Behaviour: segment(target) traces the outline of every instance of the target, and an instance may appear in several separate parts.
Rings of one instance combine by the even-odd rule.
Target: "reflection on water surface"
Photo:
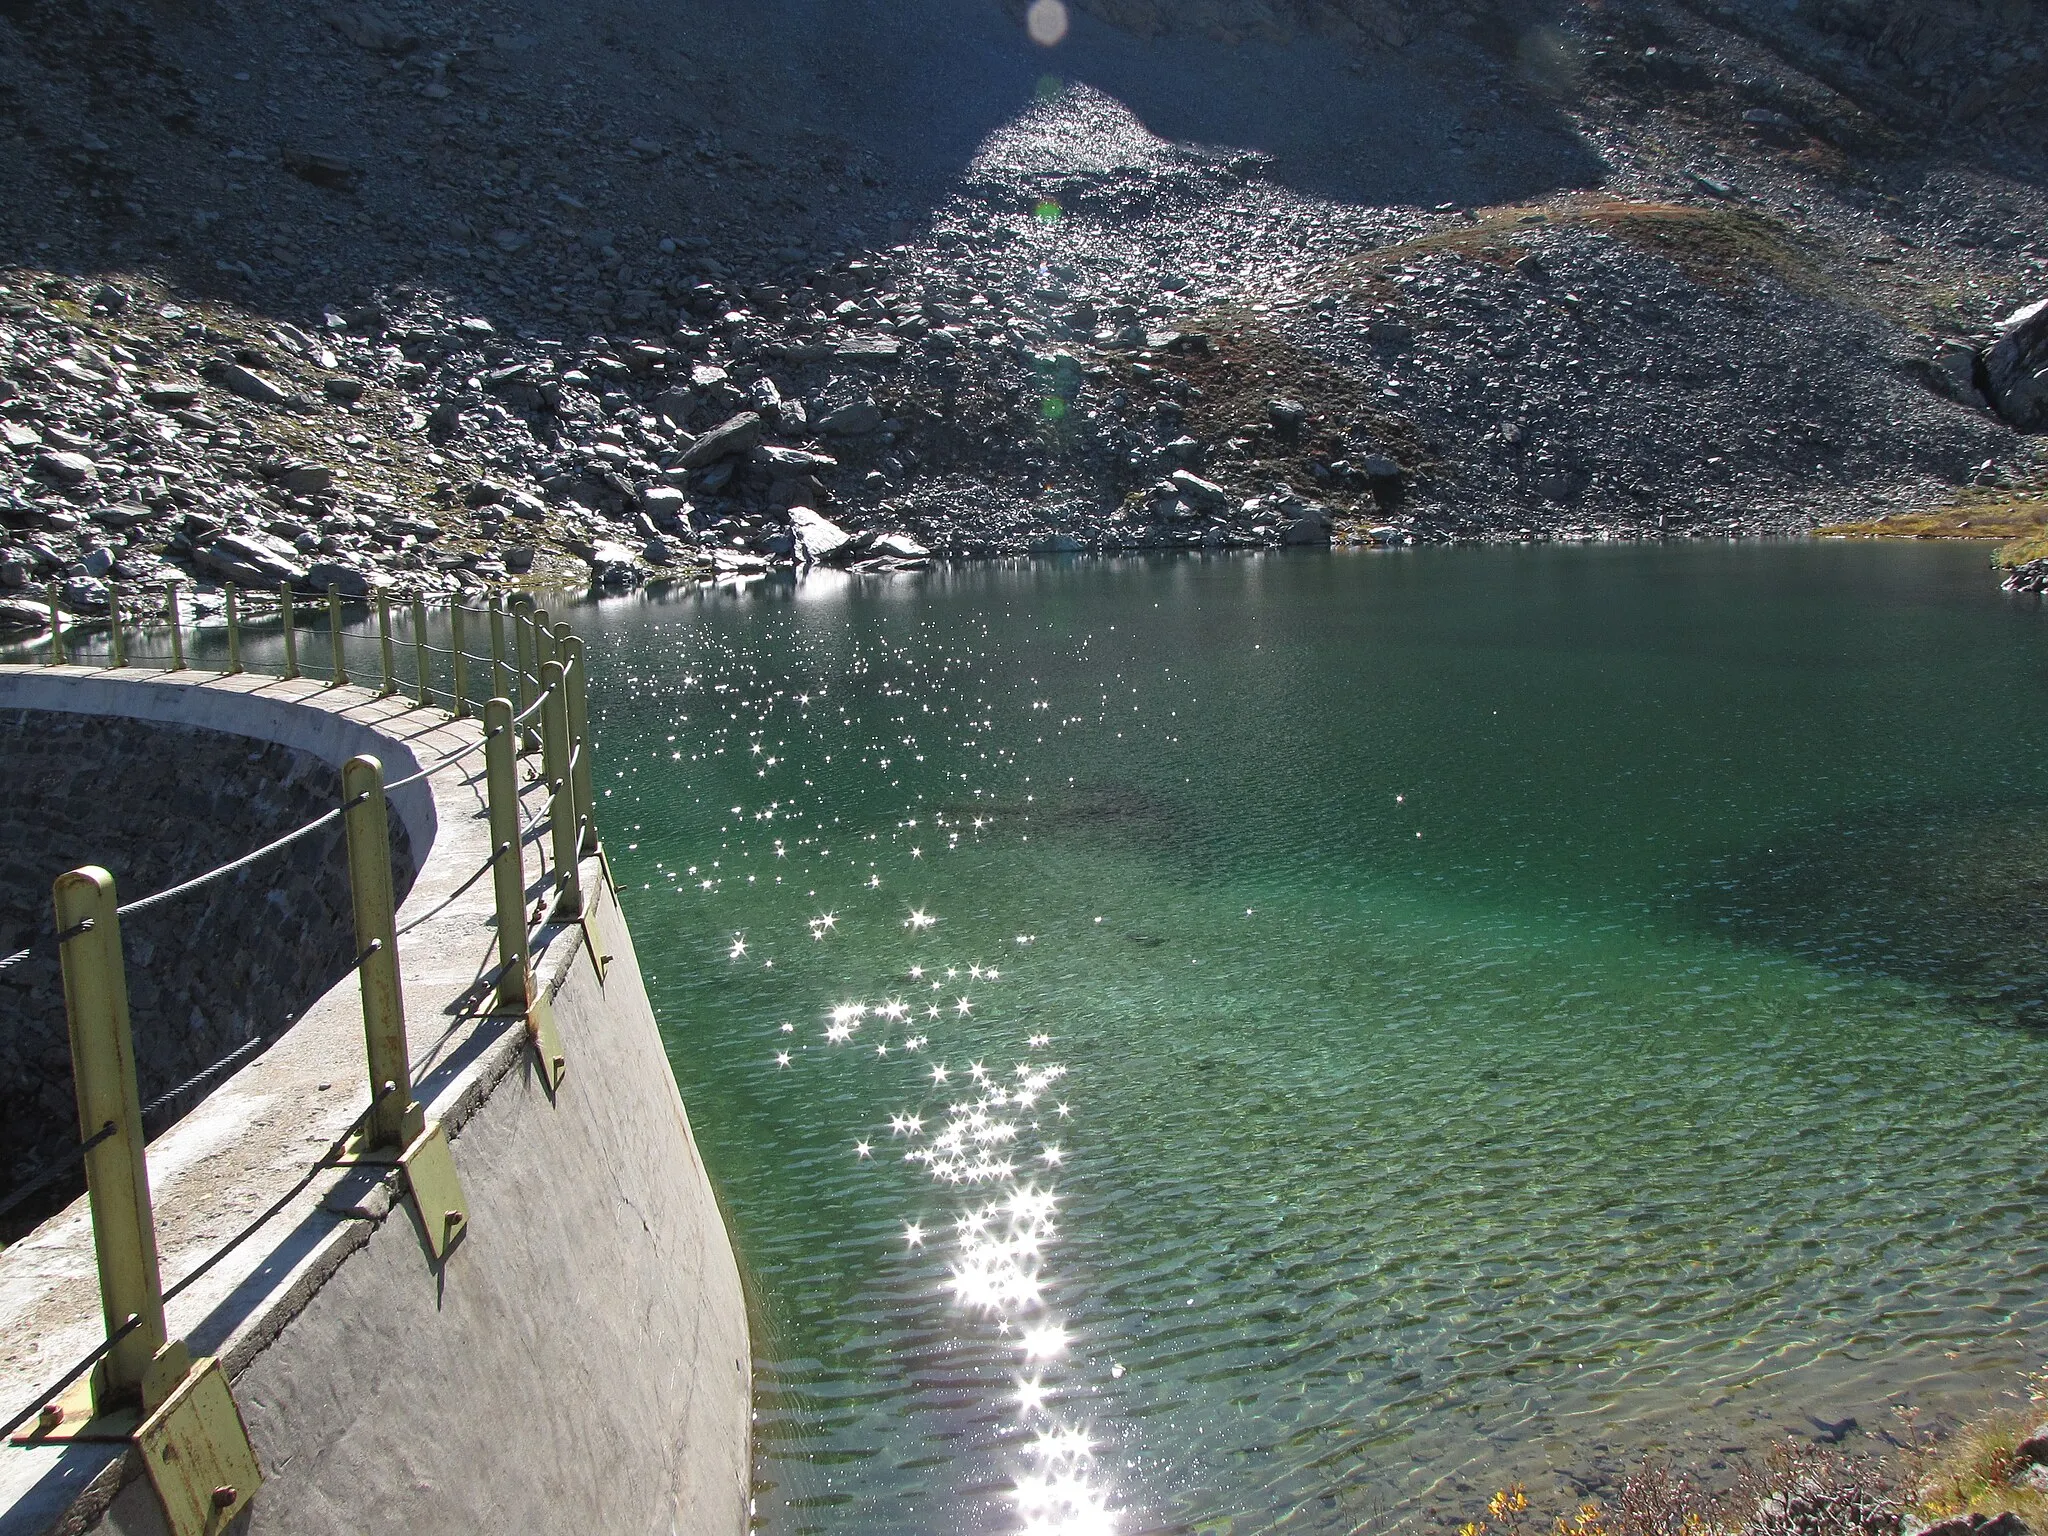
[[[1896,1394],[1939,1407],[2008,1377],[2042,1318],[2044,1121],[2024,1091],[2044,1070],[2036,806],[2048,793],[2041,612],[1998,595],[1969,550],[1782,547],[1444,552],[1028,566],[615,601],[569,614],[596,649],[604,826],[674,1061],[759,1298],[758,1516],[771,1531],[1347,1531],[1461,1521],[1508,1480],[1563,1501],[1656,1444],[1701,1457],[1852,1416],[1873,1429]]]

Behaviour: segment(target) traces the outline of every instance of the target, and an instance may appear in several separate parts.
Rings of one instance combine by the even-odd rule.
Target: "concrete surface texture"
[[[225,1359],[267,1480],[243,1529],[302,1532],[522,1530],[741,1532],[746,1526],[750,1390],[747,1322],[737,1266],[646,1001],[628,934],[598,858],[581,869],[594,914],[582,925],[540,927],[533,940],[537,983],[552,996],[570,1073],[552,1099],[535,1073],[523,1022],[482,1012],[495,955],[489,882],[469,883],[489,854],[478,754],[432,778],[397,808],[425,859],[397,918],[416,1096],[449,1130],[472,1221],[444,1265],[430,1261],[407,1207],[382,1169],[325,1169],[169,1307],[171,1332]],[[173,1286],[302,1179],[366,1102],[359,1003],[351,977],[149,1149],[165,1281]],[[50,670],[0,672],[0,695],[10,686],[134,717],[199,721],[309,748],[336,762],[372,743],[393,778],[477,741],[476,725],[365,692],[247,677],[106,675]],[[99,1337],[90,1234],[81,1201],[0,1256],[0,1411],[23,1407]],[[0,1536],[67,1530],[159,1531],[163,1520],[136,1457],[115,1446],[0,1451]]]

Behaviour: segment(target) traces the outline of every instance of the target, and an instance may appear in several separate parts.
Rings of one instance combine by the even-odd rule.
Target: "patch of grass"
[[[1961,489],[1949,506],[1865,521],[1830,524],[1814,530],[1820,537],[1940,539],[1998,541],[2001,545],[1994,562],[2005,568],[2048,556],[2048,492],[1972,488]]]
[[[2026,1407],[1998,1407],[1969,1422],[1943,1440],[1909,1434],[1902,1458],[1910,1497],[1921,1514],[1930,1519],[1973,1513],[1994,1517],[2009,1511],[2035,1531],[2048,1530],[2048,1491],[2028,1478],[2029,1468],[2016,1453],[2022,1440],[2041,1431],[2048,1411],[2042,1392],[2044,1381],[2037,1379],[2035,1392]]]

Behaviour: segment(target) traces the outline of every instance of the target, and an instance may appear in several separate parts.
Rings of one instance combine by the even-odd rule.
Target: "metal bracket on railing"
[[[251,1502],[263,1480],[250,1438],[218,1358],[201,1357],[163,1404],[134,1436],[152,1484],[159,1497],[172,1536],[220,1536]]]
[[[352,758],[343,768],[343,805],[372,1105],[339,1162],[351,1165],[395,1165],[403,1168],[423,1237],[434,1260],[442,1260],[467,1229],[467,1213],[448,1143],[438,1122],[428,1124],[423,1107],[413,1097],[397,946],[387,807],[380,760],[367,754]]]

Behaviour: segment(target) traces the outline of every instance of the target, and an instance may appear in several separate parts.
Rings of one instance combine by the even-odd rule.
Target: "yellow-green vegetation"
[[[1994,558],[1999,565],[2009,567],[2048,556],[2048,492],[1969,488],[1959,491],[1949,505],[1914,513],[1895,514],[1874,520],[1826,525],[1815,530],[1816,537],[1946,539],[1997,541],[2001,546]]]
[[[1586,1503],[1548,1520],[1549,1536],[1887,1536],[1965,1516],[2015,1516],[2035,1532],[2048,1531],[2048,1372],[2031,1380],[2025,1405],[1998,1406],[1943,1436],[1922,1430],[1912,1410],[1899,1412],[1901,1434],[1885,1436],[1896,1452],[1863,1456],[1791,1439],[1771,1447],[1762,1457],[1741,1467],[1730,1486],[1711,1486],[1692,1473],[1652,1459],[1632,1472],[1610,1502]],[[1483,1516],[1460,1525],[1457,1536],[1534,1536],[1545,1524],[1518,1483],[1493,1495]]]
[[[1571,194],[1539,203],[1501,205],[1474,210],[1472,221],[1370,251],[1347,261],[1341,270],[1364,284],[1369,296],[1388,297],[1391,293],[1372,294],[1378,270],[1434,253],[1449,253],[1470,261],[1509,265],[1526,253],[1515,237],[1530,228],[1547,225],[1597,228],[1672,260],[1704,286],[1726,287],[1771,274],[1799,292],[1842,297],[1827,281],[1820,256],[1812,241],[1781,221],[1732,204],[1701,205],[1632,201],[1603,194]]]
[[[2048,1530],[2048,1473],[2042,1473],[2033,1456],[2021,1454],[2022,1443],[2033,1437],[2036,1446],[2048,1425],[2048,1374],[2036,1379],[2026,1407],[2001,1407],[1971,1421],[1943,1440],[1909,1437],[1904,1457],[1907,1489],[1914,1506],[1927,1519],[1975,1513],[1993,1517],[2010,1511],[2036,1531]]]

